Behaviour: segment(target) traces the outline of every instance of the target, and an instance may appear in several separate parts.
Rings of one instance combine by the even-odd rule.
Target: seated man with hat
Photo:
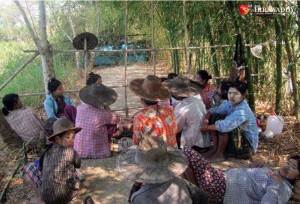
[[[167,204],[188,204],[186,203],[203,204],[208,203],[208,196],[201,189],[179,177],[185,170],[187,166],[187,162],[186,158],[181,151],[176,148],[167,146],[161,137],[152,137],[148,135],[143,135],[143,138],[138,146],[132,146],[125,151],[123,151],[117,160],[117,170],[125,177],[136,182],[143,183],[140,189],[132,194],[130,198],[131,203],[136,204],[141,204],[145,203],[158,204],[162,203]]]
[[[112,124],[119,124],[123,121],[122,117],[117,114],[106,108],[117,100],[118,95],[114,90],[102,84],[93,84],[83,88],[80,92],[79,96],[83,103],[77,109],[76,126],[82,127],[82,131],[76,136],[74,144],[74,149],[77,151],[81,158],[105,158],[111,156],[111,138],[109,138],[108,133],[107,125]]]
[[[138,144],[142,138],[142,135],[147,134],[154,137],[161,137],[165,141],[168,146],[175,147],[176,145],[176,131],[177,129],[175,117],[173,111],[171,107],[163,106],[158,105],[158,102],[165,101],[170,99],[171,95],[168,89],[162,85],[161,80],[159,77],[152,75],[148,75],[145,79],[141,78],[135,79],[130,82],[129,87],[135,94],[141,98],[141,102],[145,109],[140,110],[135,116],[133,120],[133,138],[134,144]]]
[[[194,83],[191,82],[188,78],[184,77],[177,77],[171,80],[167,80],[163,83],[168,87],[169,87],[173,97],[181,102],[175,106],[174,113],[176,118],[178,135],[177,134],[178,145],[180,149],[185,146],[192,147],[197,149],[204,148],[210,146],[210,138],[208,134],[204,134],[201,132],[201,128],[204,118],[206,114],[206,110],[205,105],[199,93],[201,88]]]

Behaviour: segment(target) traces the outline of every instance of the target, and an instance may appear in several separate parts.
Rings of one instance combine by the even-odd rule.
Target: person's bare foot
[[[210,149],[209,151],[202,153],[200,153],[203,157],[207,159],[211,156],[216,152],[214,149]]]
[[[224,155],[219,153],[216,153],[212,155],[208,158],[208,162],[220,162],[225,160],[225,159]]]

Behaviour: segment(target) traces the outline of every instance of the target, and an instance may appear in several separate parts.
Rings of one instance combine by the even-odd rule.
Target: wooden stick
[[[29,141],[25,143],[25,145],[19,150],[15,156],[16,158],[20,153],[21,152],[24,150],[24,146],[26,147],[32,140],[36,138],[37,137],[32,137]]]
[[[17,76],[17,74],[21,71],[32,61],[40,54],[37,51],[33,56],[26,61],[21,67],[14,72],[10,78],[6,80],[7,81],[3,83],[0,88],[0,91],[13,79]]]
[[[17,166],[14,170],[12,174],[9,178],[9,179],[6,184],[2,192],[1,193],[0,198],[0,202],[4,202],[6,198],[6,193],[12,180],[20,167],[23,159],[24,158],[20,159]]]
[[[27,164],[28,162],[27,150],[26,147],[25,143],[23,143],[24,157],[24,164]]]

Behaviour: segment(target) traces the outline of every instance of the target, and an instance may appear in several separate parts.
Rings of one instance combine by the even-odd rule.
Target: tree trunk
[[[282,84],[282,66],[281,62],[282,52],[282,38],[280,25],[277,18],[276,20],[275,18],[275,24],[276,42],[276,93],[275,110],[276,114],[280,114],[282,110],[281,102],[282,98],[282,90],[281,92]]]
[[[39,39],[32,28],[32,27],[22,7],[19,2],[15,0],[15,2],[21,13],[28,28],[32,38],[34,41],[40,53],[41,57],[42,66],[43,70],[44,84],[45,93],[48,93],[47,85],[50,78],[54,77],[55,75],[53,63],[53,56],[51,48],[48,41],[47,42],[46,25],[46,21],[45,6],[44,1],[39,1],[39,31],[41,39],[40,43]]]
[[[39,30],[41,41],[41,51],[40,51],[43,70],[44,83],[45,93],[48,93],[48,90],[47,85],[50,79],[55,76],[54,70],[53,59],[53,55],[51,47],[47,39],[46,24],[46,19],[45,6],[44,1],[39,1]]]

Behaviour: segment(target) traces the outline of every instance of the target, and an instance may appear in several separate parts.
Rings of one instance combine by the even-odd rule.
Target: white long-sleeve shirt
[[[175,107],[174,112],[176,119],[177,124],[178,132],[182,131],[181,138],[181,148],[185,146],[193,147],[191,146],[208,147],[210,144],[210,138],[208,133],[203,135],[200,129],[202,125],[204,118],[206,114],[206,109],[202,99],[200,95],[192,96],[184,99]]]

